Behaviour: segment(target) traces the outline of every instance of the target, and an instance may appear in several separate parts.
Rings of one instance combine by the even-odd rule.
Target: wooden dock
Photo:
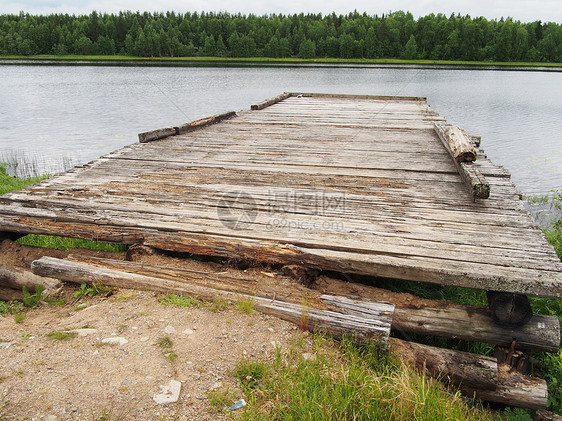
[[[286,93],[239,112],[228,112],[190,123],[139,134],[140,142],[22,190],[0,197],[0,238],[12,239],[30,233],[110,241],[131,244],[126,260],[72,254],[63,259],[42,254],[25,270],[0,266],[0,287],[9,287],[8,295],[23,285],[94,282],[120,287],[190,295],[205,299],[251,300],[257,310],[297,323],[303,329],[326,331],[337,338],[349,335],[362,342],[374,342],[398,352],[407,364],[458,386],[467,396],[534,409],[546,409],[548,394],[546,381],[525,376],[529,350],[557,352],[560,345],[560,325],[557,317],[532,315],[527,294],[562,299],[562,263],[524,207],[507,170],[492,163],[479,147],[480,139],[451,126],[428,106],[425,98]],[[320,270],[450,285],[487,290],[488,307],[476,307],[429,300],[355,284],[343,294],[332,279],[333,290],[310,289],[295,282],[282,285],[291,272],[308,274]],[[248,275],[244,271],[218,272],[202,265],[195,267],[185,258],[180,265],[157,249],[277,264],[275,271]],[[490,343],[497,347],[493,358],[413,343],[389,336],[392,331]],[[137,252],[159,255],[157,263],[134,260]],[[5,250],[18,245],[8,241],[0,243]]]
[[[300,265],[320,269],[562,299],[562,264],[526,211],[506,169],[492,163],[480,150],[474,165],[490,184],[490,198],[474,200],[433,126],[444,120],[431,110],[424,98],[377,97],[309,94],[285,95],[252,107],[252,111],[232,112],[177,127],[171,127],[140,135],[142,141],[21,191],[0,197],[0,231],[19,234],[38,233],[144,245],[161,249],[275,263]]]

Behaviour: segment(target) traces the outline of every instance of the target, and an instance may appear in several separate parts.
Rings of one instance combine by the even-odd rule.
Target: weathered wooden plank
[[[251,110],[261,110],[272,105],[280,102],[290,97],[292,95],[289,93],[284,93],[277,96],[263,101],[256,104],[251,105]]]
[[[293,99],[299,95],[306,98],[312,98],[316,99],[321,98],[332,99],[364,100],[377,101],[390,101],[395,102],[406,101],[425,102],[427,98],[419,96],[395,96],[373,95],[351,94],[341,94],[323,93],[301,92],[288,92]]]
[[[489,184],[479,170],[473,163],[467,162],[457,162],[455,155],[450,148],[445,129],[442,125],[435,123],[434,127],[437,134],[444,146],[451,155],[454,163],[458,170],[462,178],[465,182],[469,190],[469,192],[473,198],[486,199],[490,196],[490,186]]]
[[[70,224],[56,220],[43,219],[40,227],[32,227],[25,218],[17,217],[10,223],[5,218],[1,224],[9,225],[12,230],[24,229],[29,232],[31,226],[34,233],[49,233],[57,235],[122,242],[130,244],[141,242],[150,247],[201,254],[231,257],[236,256],[241,259],[275,263],[308,265],[315,268],[371,275],[390,278],[411,279],[419,281],[481,289],[512,292],[556,298],[562,297],[562,274],[528,269],[501,267],[493,265],[449,261],[447,266],[443,266],[443,260],[422,257],[364,253],[351,250],[345,252],[320,248],[316,249],[268,240],[261,240],[213,234],[205,230],[199,233],[177,231],[182,228],[182,224],[174,224],[178,228],[164,230],[155,223],[146,220],[142,229],[136,220],[118,222],[115,226],[96,223],[85,224],[84,222]]]
[[[155,213],[150,210],[150,206],[138,202],[137,207],[146,207],[148,214],[144,215],[137,213],[135,218],[131,217],[129,210],[131,203],[130,201],[123,204],[119,213],[115,212],[108,213],[110,208],[115,209],[114,203],[100,208],[89,205],[90,221],[99,224],[103,221],[111,221],[112,225],[124,224],[128,226],[151,227],[156,229],[175,230],[179,233],[188,231],[221,235],[233,235],[237,237],[243,234],[247,238],[253,238],[259,240],[289,240],[302,246],[315,247],[328,247],[341,250],[348,250],[359,253],[379,253],[389,255],[406,255],[464,261],[475,263],[494,264],[548,270],[559,272],[561,265],[553,259],[531,259],[522,254],[506,252],[505,248],[491,249],[489,243],[471,247],[451,243],[437,243],[435,237],[431,238],[431,229],[427,235],[427,241],[421,242],[418,234],[411,234],[409,241],[403,232],[390,237],[384,235],[383,228],[376,242],[372,242],[372,235],[366,235],[352,227],[343,228],[337,236],[332,232],[333,241],[325,241],[325,231],[320,231],[316,234],[307,227],[299,227],[297,219],[292,225],[288,224],[276,227],[266,218],[261,224],[261,231],[256,231],[259,226],[254,221],[251,232],[236,233],[226,227],[216,213],[206,215],[205,220],[190,211],[184,218],[179,219],[172,213]],[[71,230],[72,224],[84,218],[80,216],[71,219],[72,214],[86,208],[75,202],[60,200],[53,206],[65,206],[66,222]],[[29,209],[29,215],[38,215],[38,209],[34,207]],[[334,224],[327,219],[323,222],[315,222],[320,226],[325,223]],[[198,223],[194,224],[190,219],[198,219]],[[44,217],[50,217],[48,213],[43,213]],[[478,239],[479,235],[475,233],[474,238]],[[64,222],[59,217],[58,222]],[[173,223],[179,220],[179,225]],[[453,237],[448,241],[455,241]],[[524,244],[528,244],[528,238]],[[350,233],[354,236],[349,238]]]
[[[347,310],[349,304],[345,299],[340,301],[336,298],[332,298],[332,305],[341,311],[320,309],[287,302],[215,289],[204,286],[174,281],[159,277],[154,277],[136,274],[90,265],[83,263],[48,257],[44,257],[32,263],[32,271],[39,276],[52,276],[68,282],[80,283],[85,282],[90,283],[97,282],[122,288],[143,289],[169,293],[173,292],[186,294],[209,300],[220,297],[233,301],[244,300],[253,300],[255,309],[299,324],[303,328],[315,331],[323,331],[333,335],[338,338],[349,335],[359,342],[377,342],[384,348],[388,339],[394,306],[387,303],[377,303],[373,300],[367,305],[362,305],[362,301],[353,304],[363,310],[360,316],[356,310],[352,315]]]
[[[186,133],[207,126],[214,124],[232,117],[236,115],[236,112],[232,111],[215,115],[178,126],[164,128],[138,134],[140,144],[141,143],[146,143]]]
[[[476,160],[477,156],[476,148],[475,148],[467,134],[461,127],[441,125],[435,123],[435,130],[439,132],[440,138],[445,140],[447,150],[455,161],[459,163],[466,162],[472,162]]]
[[[329,209],[319,209],[318,204],[312,204],[307,212],[305,204],[286,211],[282,208],[289,205],[281,201],[279,210],[266,196],[260,206],[261,197],[253,196],[243,201],[235,191],[228,191],[213,197],[205,195],[198,209],[193,203],[185,204],[180,190],[177,202],[173,206],[169,203],[164,207],[154,207],[159,202],[153,199],[147,204],[143,202],[144,198],[137,200],[137,212],[130,212],[130,198],[119,199],[112,197],[101,203],[88,194],[84,199],[66,198],[62,195],[40,199],[15,193],[0,201],[9,200],[5,213],[39,217],[52,217],[59,212],[63,212],[58,219],[73,222],[84,218],[91,221],[101,221],[112,220],[114,225],[122,221],[137,221],[143,226],[145,221],[152,226],[168,229],[201,231],[200,227],[206,231],[226,235],[243,235],[260,239],[284,240],[306,245],[313,240],[316,246],[333,243],[344,246],[351,243],[352,248],[369,250],[380,245],[395,247],[411,245],[415,248],[418,241],[420,247],[438,248],[441,242],[446,250],[454,253],[457,245],[462,245],[510,250],[528,246],[543,253],[553,254],[552,246],[548,245],[543,234],[532,226],[521,226],[511,227],[507,225],[479,227],[453,221],[419,221],[415,214],[409,216],[391,208],[388,215],[380,212],[378,218],[361,218],[354,220],[348,216],[347,210]],[[228,229],[226,215],[220,214],[219,209],[227,206],[234,216],[249,212],[255,213],[253,223],[240,233]],[[333,207],[338,206],[338,196],[327,196],[322,199],[331,203]],[[378,243],[373,243],[373,234],[379,238]],[[325,238],[328,231],[334,240]],[[394,253],[403,252],[407,250],[394,249]],[[525,255],[517,255],[519,259],[525,260]],[[88,211],[88,216],[81,215],[84,210]],[[192,197],[197,197],[196,193],[188,193]],[[150,221],[155,218],[159,220],[155,223]],[[212,208],[205,207],[205,202]],[[489,238],[482,238],[488,234]]]
[[[233,117],[237,115],[234,111],[227,112],[215,115],[202,119],[198,120],[175,127],[176,133],[178,135],[190,132],[197,129],[215,124]]]
[[[144,143],[152,142],[153,141],[167,138],[168,137],[176,135],[176,129],[173,127],[168,127],[164,128],[158,129],[152,131],[140,133],[138,134],[139,142]]]

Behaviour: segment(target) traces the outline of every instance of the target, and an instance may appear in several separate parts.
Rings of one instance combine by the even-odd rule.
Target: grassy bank
[[[30,234],[18,240],[20,244],[39,247],[43,247],[63,250],[67,250],[77,248],[86,248],[96,250],[104,250],[114,252],[126,251],[127,246],[120,244],[106,242],[51,236]],[[16,190],[20,190],[27,186],[41,181],[48,178],[48,175],[37,176],[25,178],[17,178],[6,173],[6,165],[0,163],[0,195]]]
[[[272,58],[262,57],[240,58],[206,57],[139,57],[119,55],[37,55],[33,56],[0,56],[0,64],[5,60],[25,60],[58,61],[62,63],[70,61],[128,62],[169,63],[200,64],[204,63],[225,64],[288,64],[292,65],[305,64],[318,64],[351,65],[355,64],[368,65],[384,64],[389,65],[425,66],[476,67],[474,68],[490,67],[511,68],[515,67],[530,68],[562,68],[562,63],[524,62],[502,62],[480,61],[434,60],[375,59],[356,59],[322,58],[309,59],[293,58]]]
[[[240,417],[244,420],[449,420],[488,420],[501,419],[497,415],[478,407],[471,406],[456,392],[447,390],[441,383],[409,369],[391,355],[382,353],[372,346],[358,346],[345,339],[338,344],[320,335],[314,335],[310,345],[306,345],[304,339],[297,340],[287,352],[277,351],[273,362],[255,359],[244,359],[239,362],[234,374],[239,380],[248,403],[247,409]]]

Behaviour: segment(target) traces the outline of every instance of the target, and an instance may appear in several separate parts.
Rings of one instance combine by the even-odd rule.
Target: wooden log
[[[322,93],[287,92],[292,97],[300,95],[304,97],[313,98],[321,98],[350,99],[367,100],[390,101],[410,101],[423,102],[427,100],[427,97],[411,96],[397,96],[375,95],[349,94]]]
[[[514,327],[524,326],[531,318],[533,314],[528,297],[522,294],[492,291],[487,291],[488,305],[494,322],[501,326]]]
[[[272,105],[282,101],[290,97],[291,95],[292,94],[286,92],[277,96],[263,101],[256,104],[251,105],[251,110],[261,110]]]
[[[383,347],[388,341],[395,351],[417,368],[424,367],[430,374],[459,385],[463,393],[490,401],[536,409],[546,407],[547,390],[546,382],[510,373],[499,376],[495,370],[496,364],[494,359],[451,350],[445,350],[418,344],[408,343],[388,336],[394,306],[367,300],[353,300],[343,297],[321,296],[320,299],[339,308],[340,311],[325,310],[313,307],[264,298],[218,290],[198,285],[193,285],[161,278],[128,273],[50,257],[44,257],[32,263],[32,270],[38,275],[56,277],[73,283],[96,282],[123,288],[144,289],[193,295],[205,299],[212,299],[219,296],[229,300],[253,300],[256,310],[297,323],[303,328],[324,331],[337,337],[350,336],[361,342],[370,342],[375,341]]]
[[[471,162],[458,162],[454,153],[450,148],[446,131],[448,126],[436,122],[434,125],[434,129],[439,138],[447,151],[451,156],[459,174],[467,186],[471,195],[475,199],[487,199],[490,195],[490,185],[475,165]],[[473,148],[473,146],[470,141],[469,142]]]
[[[1,287],[0,288],[0,299],[1,301],[22,300],[23,298],[23,294],[21,290],[17,290],[9,288]]]
[[[138,134],[139,142],[142,143],[146,143],[176,135],[176,129],[173,127],[164,128],[158,129],[151,131]]]
[[[46,292],[56,290],[62,286],[62,283],[57,279],[39,276],[29,271],[16,268],[11,268],[1,265],[0,266],[0,287],[5,287],[20,290],[25,286],[30,291],[35,291],[36,286],[42,286]]]
[[[497,360],[498,364],[503,364],[507,365],[518,372],[522,374],[528,374],[530,367],[530,357],[527,353],[517,350],[515,350],[516,340],[514,340],[509,348],[497,346],[494,351],[494,355]]]
[[[476,160],[477,156],[477,151],[471,139],[462,128],[455,126],[450,126],[445,129],[445,138],[454,159],[458,162],[472,162]]]
[[[320,308],[283,301],[216,289],[205,286],[175,281],[160,277],[148,276],[94,266],[83,263],[48,257],[44,257],[33,262],[31,266],[34,273],[41,276],[48,276],[75,283],[89,283],[98,282],[120,288],[139,289],[170,293],[186,294],[209,300],[219,297],[232,301],[245,300],[253,300],[255,309],[298,324],[303,328],[315,331],[324,331],[338,338],[349,336],[360,342],[377,342],[382,348],[386,348],[394,306],[390,304],[363,300],[350,300],[343,297],[326,297],[332,304],[331,309]]]
[[[560,345],[561,330],[558,317],[533,315],[529,323],[519,328],[502,327],[494,323],[486,307],[452,305],[442,306],[425,303],[422,305],[396,306],[392,323],[392,330],[483,342],[508,347],[515,338],[517,349],[557,352]],[[324,300],[320,303],[317,299],[320,294],[308,290],[306,296],[297,290],[290,295],[280,297],[280,293],[271,289],[259,289],[251,279],[240,279],[228,275],[204,271],[193,271],[171,267],[153,266],[135,262],[70,255],[68,259],[106,268],[153,277],[161,277],[178,282],[191,283],[236,293],[261,296],[267,298],[277,296],[284,300],[299,304],[306,300],[316,300],[315,305],[330,309],[329,303]],[[402,294],[385,291],[384,302],[402,302]],[[136,246],[131,250],[142,250],[146,253],[158,253],[158,251],[142,246]],[[352,297],[358,301],[360,297]]]
[[[495,390],[478,390],[468,387],[460,387],[461,391],[466,395],[487,401],[499,403],[506,405],[519,407],[537,410],[546,409],[548,398],[548,387],[545,380],[522,375],[505,364],[500,364],[498,367],[499,382]]]
[[[474,199],[488,199],[490,195],[490,185],[484,176],[480,171],[473,163],[467,162],[463,162],[458,164],[459,172],[465,184],[469,187],[469,191]]]
[[[434,347],[406,341],[395,338],[389,338],[389,349],[409,365],[419,371],[426,370],[427,374],[433,377],[443,376],[442,379],[456,385],[462,384],[481,390],[495,390],[498,384],[497,362],[494,358],[458,351]]]
[[[148,132],[141,133],[138,135],[140,143],[146,143],[185,133],[207,126],[211,125],[230,118],[236,115],[236,112],[232,111],[215,115],[178,126],[163,128]]]
[[[179,126],[175,127],[176,134],[180,135],[203,127],[211,125],[230,118],[236,116],[236,112],[232,111],[227,112],[215,115],[202,119],[198,120]]]
[[[559,319],[551,316],[533,315],[527,324],[518,328],[499,326],[494,322],[487,308],[483,307],[454,305],[444,308],[433,308],[426,306],[420,308],[396,306],[392,326],[392,330],[432,335],[449,338],[475,341],[508,347],[516,339],[516,348],[523,350],[540,350],[550,352],[558,352],[560,345],[561,333]]]
[[[389,348],[398,355],[412,367],[418,370],[425,370],[430,375],[458,386],[463,394],[488,401],[514,406],[533,409],[546,409],[548,390],[545,380],[528,377],[512,371],[505,365],[498,366],[495,358],[487,357],[464,352],[444,349],[404,341],[394,338],[389,338]]]
[[[514,267],[506,267],[469,262],[460,262],[427,257],[413,259],[407,255],[402,256],[368,252],[357,249],[334,250],[308,244],[303,246],[291,244],[293,240],[275,241],[270,231],[257,238],[239,237],[223,233],[221,228],[190,224],[189,219],[184,222],[163,223],[164,216],[157,214],[149,218],[138,219],[138,215],[120,215],[115,219],[110,211],[99,212],[99,216],[80,211],[79,219],[74,218],[75,212],[69,205],[65,210],[65,216],[55,219],[45,211],[26,207],[22,208],[29,216],[0,215],[0,227],[18,232],[66,236],[131,244],[141,242],[153,248],[273,263],[300,264],[324,270],[372,275],[381,277],[405,279],[481,289],[490,289],[498,291],[516,291],[520,293],[560,299],[562,295],[561,274],[557,272]],[[289,231],[288,235],[306,235],[306,232],[295,234]],[[488,236],[485,241],[494,240],[493,236]],[[543,237],[540,241],[546,243]],[[252,234],[250,230],[244,232]]]

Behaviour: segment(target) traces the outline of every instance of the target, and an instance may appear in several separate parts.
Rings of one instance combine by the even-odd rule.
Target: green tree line
[[[117,14],[99,14],[95,11],[88,15],[75,16],[66,14],[32,15],[25,13],[0,15],[0,55],[74,54],[83,55],[124,55],[144,57],[238,57],[365,58],[369,59],[382,58],[483,61],[562,62],[562,26],[556,22],[543,23],[539,21],[524,23],[511,18],[496,20],[457,15],[432,14],[415,19],[411,13],[399,11],[379,16],[356,12],[346,15],[322,14],[266,15],[262,16],[222,13],[157,13],[121,12]]]

